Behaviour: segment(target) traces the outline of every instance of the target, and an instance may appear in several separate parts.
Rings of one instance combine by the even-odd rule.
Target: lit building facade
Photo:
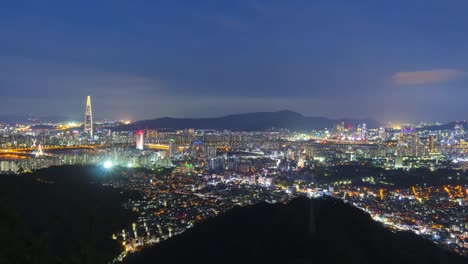
[[[139,150],[143,150],[144,146],[144,131],[140,130],[136,132],[136,149]]]

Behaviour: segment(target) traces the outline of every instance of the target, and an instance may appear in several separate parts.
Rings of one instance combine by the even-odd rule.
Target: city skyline
[[[419,124],[425,125],[432,124],[444,124],[452,122],[466,122],[466,119],[458,120],[450,120],[443,122],[438,121],[414,120],[386,120],[384,121],[377,119],[367,117],[361,118],[351,118],[347,116],[332,118],[325,116],[308,116],[296,111],[293,111],[289,109],[279,109],[281,110],[271,111],[243,112],[226,114],[222,115],[202,116],[195,117],[191,116],[178,117],[176,116],[163,116],[154,118],[142,119],[136,119],[136,120],[121,118],[120,119],[98,118],[98,122],[107,121],[119,121],[128,124],[135,122],[158,120],[166,118],[180,119],[181,122],[193,119],[198,120],[217,118],[225,118],[231,116],[240,116],[245,114],[249,115],[256,114],[275,114],[288,113],[294,115],[299,115],[308,118],[320,118],[327,119],[332,122],[336,122],[335,126],[345,120],[352,122],[369,122],[377,124],[382,127],[386,127],[405,124],[406,125],[413,126]],[[12,115],[4,114],[0,116],[0,122],[15,122],[22,123],[27,119],[34,117],[33,121],[43,121],[57,123],[82,123],[84,126],[84,132],[92,136],[93,130],[93,123],[97,120],[93,118],[93,112],[91,106],[91,96],[87,95],[86,98],[85,115],[84,119],[78,118],[76,114],[67,116],[63,115],[39,115],[28,113],[29,114]]]
[[[468,122],[468,69],[467,0],[430,1],[270,0],[177,0],[25,1],[1,1],[0,6],[0,211],[0,263],[85,263],[102,264],[195,263],[313,263],[323,259],[327,263],[391,263],[468,264]]]
[[[113,1],[111,7],[104,3],[90,3],[79,6],[52,1],[47,6],[19,3],[2,3],[0,18],[4,40],[0,45],[0,86],[2,90],[0,113],[5,114],[26,114],[51,115],[59,112],[78,119],[83,103],[76,99],[91,95],[95,100],[97,118],[141,120],[162,117],[210,117],[228,114],[289,109],[310,116],[368,118],[389,121],[442,121],[463,120],[468,114],[464,107],[467,81],[466,47],[468,40],[462,33],[468,20],[463,13],[468,4],[462,1],[431,3],[424,1],[393,1],[389,4],[335,2],[281,1],[244,1],[227,2],[209,1],[202,3],[177,1],[142,4]]]

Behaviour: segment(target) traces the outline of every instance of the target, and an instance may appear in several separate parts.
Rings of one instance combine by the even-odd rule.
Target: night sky
[[[287,0],[137,1],[121,0],[103,1],[15,1],[0,2],[0,114],[62,115],[83,118],[86,95],[92,95],[95,118],[142,119],[167,116],[182,117],[208,117],[256,111],[294,110],[309,116],[375,118],[382,120],[409,120],[444,121],[464,119],[468,116],[468,0],[338,1]]]

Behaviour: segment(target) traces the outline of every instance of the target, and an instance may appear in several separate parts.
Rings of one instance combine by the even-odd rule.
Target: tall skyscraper
[[[174,139],[171,138],[169,142],[169,156],[171,157],[177,153],[178,151],[178,146],[175,144]]]
[[[139,150],[143,150],[144,146],[144,131],[142,130],[140,130],[136,132],[136,149]]]
[[[386,140],[386,136],[387,137],[385,128],[381,127],[379,129],[379,136],[382,141]]]
[[[412,143],[411,148],[412,146],[411,152],[412,150],[412,155],[416,157],[420,155],[419,142],[419,137],[417,133],[415,131],[412,135]]]
[[[90,96],[87,96],[86,107],[84,125],[84,132],[88,134],[91,137],[93,137],[93,120],[92,115],[91,100]]]
[[[429,135],[428,143],[429,153],[434,154],[432,153],[436,153],[435,144],[435,136],[431,134],[432,135]]]
[[[367,126],[364,122],[364,124],[362,124],[361,133],[361,138],[363,141],[367,141]]]

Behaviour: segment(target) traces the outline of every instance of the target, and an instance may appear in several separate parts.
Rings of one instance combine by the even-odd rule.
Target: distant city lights
[[[71,127],[77,127],[81,125],[82,124],[80,124],[76,122],[70,122],[66,124],[68,125],[66,126]]]

